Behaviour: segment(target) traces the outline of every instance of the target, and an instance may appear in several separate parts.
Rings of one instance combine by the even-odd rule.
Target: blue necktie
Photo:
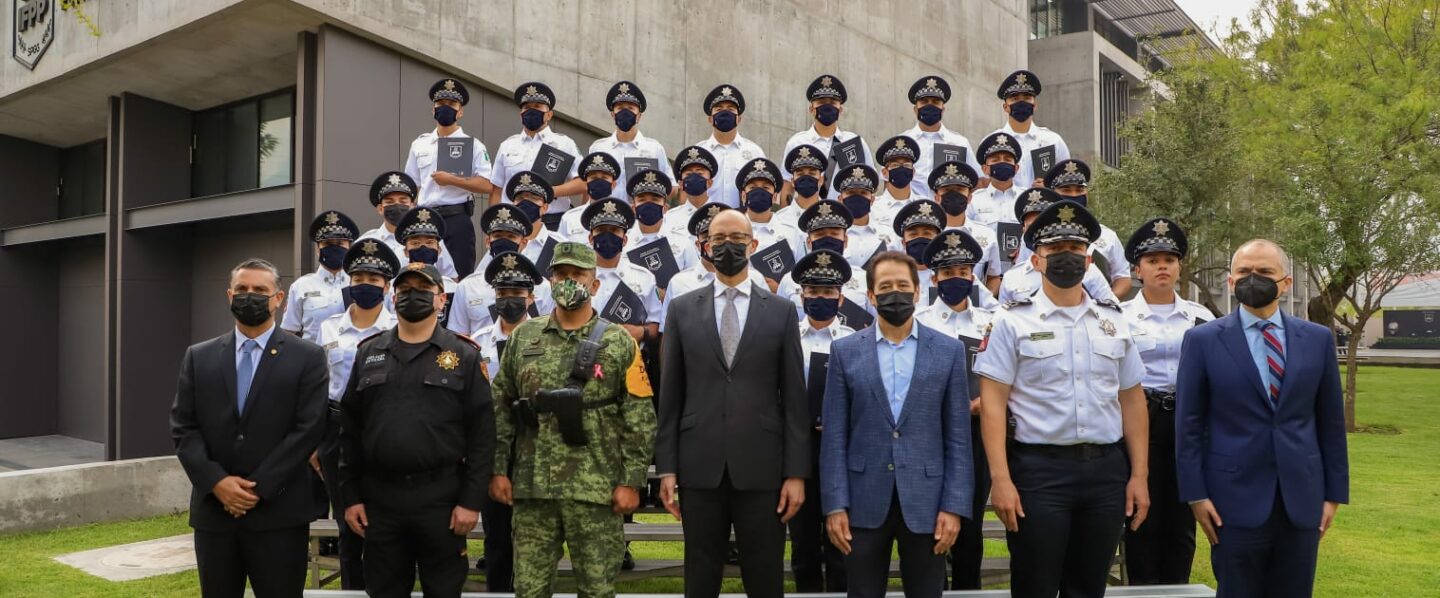
[[[1275,333],[1277,326],[1272,322],[1261,323],[1261,331],[1266,349],[1266,359],[1269,376],[1268,387],[1268,396],[1273,406],[1277,404],[1284,377],[1285,361],[1284,349],[1278,337]]]
[[[252,339],[247,339],[242,345],[242,353],[237,372],[237,388],[238,410],[243,415],[255,368],[253,357],[253,351],[258,348],[258,343]]]

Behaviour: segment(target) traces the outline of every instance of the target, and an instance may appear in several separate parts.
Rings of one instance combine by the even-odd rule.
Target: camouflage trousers
[[[516,499],[513,506],[514,568],[514,588],[516,598],[547,597],[552,595],[563,547],[568,546],[579,597],[607,598],[615,596],[614,586],[624,553],[623,516],[613,513],[611,505],[570,500]]]

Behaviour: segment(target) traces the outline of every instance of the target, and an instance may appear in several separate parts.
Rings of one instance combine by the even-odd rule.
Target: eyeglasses
[[[749,242],[751,235],[744,233],[732,233],[728,235],[719,234],[715,235],[711,235],[706,238],[707,243],[714,245],[729,242],[744,244]]]

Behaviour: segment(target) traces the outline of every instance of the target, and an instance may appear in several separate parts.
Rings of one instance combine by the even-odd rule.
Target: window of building
[[[294,89],[286,89],[226,105],[197,112],[193,116],[192,155],[192,197],[199,197],[292,183]]]
[[[1030,0],[1030,39],[1039,39],[1063,34],[1064,19],[1060,0]]]
[[[57,189],[59,202],[58,217],[64,219],[103,213],[106,178],[105,158],[106,154],[106,141],[102,139],[96,141],[60,150],[59,155],[59,178]]]

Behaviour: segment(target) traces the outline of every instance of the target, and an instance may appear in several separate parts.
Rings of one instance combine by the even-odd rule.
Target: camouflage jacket
[[[583,410],[582,417],[589,444],[575,447],[564,444],[554,413],[539,413],[539,429],[517,427],[511,407],[521,397],[533,398],[539,390],[555,390],[566,386],[578,344],[589,336],[599,316],[575,331],[565,331],[549,315],[526,321],[514,330],[501,355],[499,371],[493,384],[497,439],[494,474],[510,476],[514,498],[563,499],[609,504],[616,485],[644,488],[653,451],[656,417],[651,400],[653,393],[636,344],[621,326],[613,325],[603,333],[596,374],[583,387],[583,399],[587,403],[620,396],[619,403]]]

